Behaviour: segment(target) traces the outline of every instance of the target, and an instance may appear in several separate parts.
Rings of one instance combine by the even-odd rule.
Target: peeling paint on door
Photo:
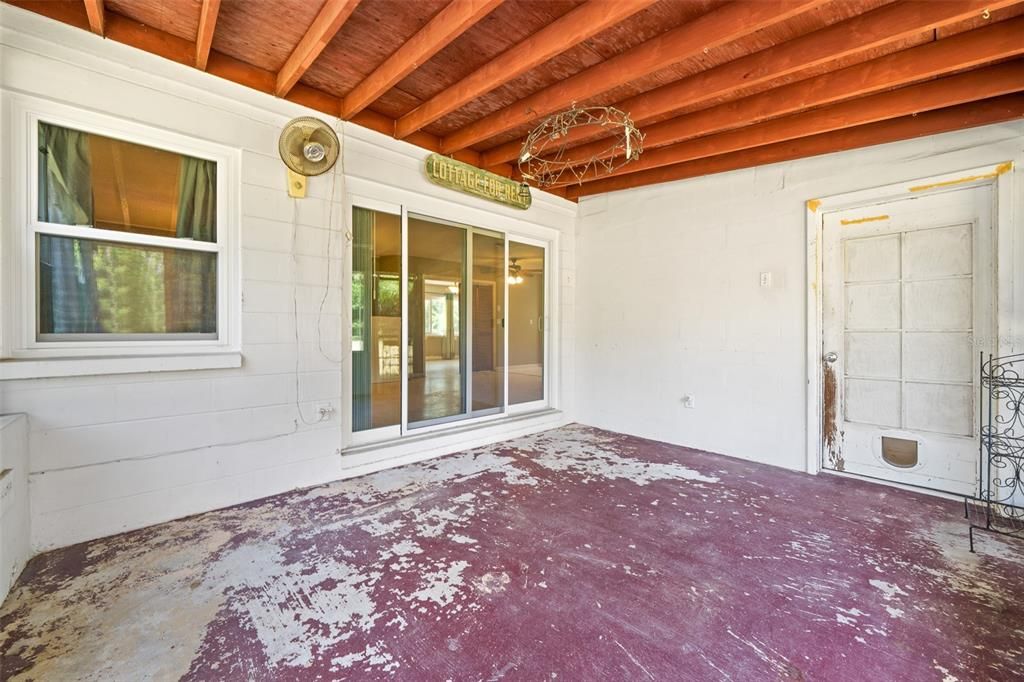
[[[838,390],[835,372],[831,365],[825,364],[823,368],[823,392],[822,429],[824,450],[826,454],[828,467],[843,472],[844,466],[841,449],[842,435],[838,427],[838,420],[837,407],[838,403],[837,394]]]

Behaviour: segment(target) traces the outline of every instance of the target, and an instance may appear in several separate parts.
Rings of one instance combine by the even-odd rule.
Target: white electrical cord
[[[344,167],[344,125],[338,117],[333,127],[337,135],[339,124],[341,129],[339,156],[331,175],[331,186],[328,196],[327,228],[328,232],[326,281],[316,317],[317,342],[318,352],[327,360],[336,365],[341,365],[342,358],[335,359],[326,353],[323,346],[322,323],[324,308],[330,292],[331,284],[333,236],[334,197],[340,174],[341,183],[345,182]],[[299,314],[297,302],[298,274],[297,236],[298,230],[297,210],[299,198],[292,198],[292,235],[291,252],[293,264],[292,298],[295,347],[295,405],[299,418],[303,424],[310,426],[330,419],[330,414],[321,410],[311,422],[303,414],[300,397],[300,364],[301,352],[299,326]],[[346,213],[342,210],[342,227],[348,235]],[[346,195],[342,189],[342,199]]]
[[[338,160],[333,169],[329,199],[327,223],[328,233],[327,255],[328,261],[326,285],[319,307],[317,321],[318,349],[321,355],[330,362],[338,365],[342,364],[342,358],[335,359],[324,351],[321,324],[324,307],[329,295],[333,268],[331,264],[334,231],[333,226],[334,204],[335,190],[338,184],[339,178],[343,186],[341,192],[342,202],[346,195],[344,190],[345,178],[344,168],[345,158],[345,131],[344,124],[339,117],[336,122],[340,127],[340,147]],[[346,235],[348,234],[346,212],[342,211],[341,227]],[[336,127],[335,132],[339,132]]]

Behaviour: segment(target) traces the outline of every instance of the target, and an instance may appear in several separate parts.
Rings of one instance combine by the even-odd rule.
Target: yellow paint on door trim
[[[840,223],[845,226],[870,222],[887,220],[891,217],[887,214],[881,215],[855,219],[841,219]]]
[[[1009,161],[997,166],[992,172],[929,184],[910,187],[909,192],[919,192],[944,187],[995,178],[1013,169],[1013,162]]]

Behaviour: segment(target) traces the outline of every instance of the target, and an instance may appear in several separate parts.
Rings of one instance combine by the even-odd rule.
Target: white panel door
[[[825,214],[823,226],[823,345],[822,349],[823,467],[958,494],[972,494],[977,484],[978,440],[977,395],[978,353],[993,346],[995,265],[990,186],[948,192]]]

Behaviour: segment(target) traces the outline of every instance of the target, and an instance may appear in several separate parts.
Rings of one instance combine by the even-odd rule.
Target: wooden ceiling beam
[[[566,188],[566,197],[573,200],[587,196],[714,174],[872,146],[1024,118],[1024,94],[1013,94],[859,126],[677,164],[633,174],[615,177]]]
[[[105,36],[105,9],[103,0],[84,0],[84,3],[91,31],[101,36]]]
[[[826,0],[752,0],[733,2],[674,29],[670,30],[616,56],[545,88],[462,128],[442,139],[442,153],[451,153],[520,126],[577,102],[584,102],[612,89],[711,50],[825,4]]]
[[[776,88],[754,95],[655,124],[644,130],[644,146],[647,151],[667,145],[757,123],[790,114],[903,86],[1024,54],[1024,16],[1012,19],[868,61],[844,69]],[[571,149],[568,156],[582,161],[595,156],[604,158],[610,145],[605,138]]]
[[[172,34],[149,27],[108,10],[105,16],[106,37],[110,39],[190,67],[194,64],[195,44]],[[273,94],[276,83],[276,74],[211,49],[206,72],[212,75],[267,94]],[[72,2],[55,2],[48,0],[18,0],[10,4],[84,30],[88,30],[88,21],[83,5]],[[332,119],[338,115],[338,97],[299,82],[284,99],[323,113]],[[394,131],[395,120],[366,109],[352,119],[353,123],[389,135]],[[430,151],[440,151],[440,139],[423,131],[409,137],[409,142]],[[479,166],[479,153],[470,150],[455,155],[457,159]],[[495,167],[494,172],[510,176],[513,169],[508,165]]]
[[[222,0],[203,0],[201,9],[196,41],[195,67],[201,70],[206,70],[213,37],[220,6]]]
[[[370,104],[501,4],[505,0],[454,0],[446,7],[343,98],[341,112],[343,118],[350,118]]]
[[[589,0],[514,46],[458,82],[445,89],[407,114],[398,119],[395,136],[402,139],[482,95],[492,90],[651,5],[656,0]]]
[[[3,2],[17,8],[39,14],[86,31],[91,31],[89,20],[84,3],[74,2],[53,2],[46,0],[3,0]]]
[[[1024,60],[1014,60],[964,73],[853,100],[722,133],[703,137],[645,152],[639,160],[623,167],[611,174],[600,174],[596,171],[588,171],[582,178],[583,183],[619,176],[633,174],[646,170],[846,128],[999,96],[1024,90]]]
[[[288,93],[337,33],[358,5],[361,0],[327,0],[303,37],[293,51],[277,75],[274,93],[281,98]]]
[[[751,54],[616,103],[615,107],[630,114],[635,122],[640,123],[691,106],[736,94],[739,87],[748,88],[904,39],[982,14],[986,8],[991,11],[1015,4],[1021,0],[949,0],[942,2],[921,2],[912,0],[887,5],[761,51]],[[487,166],[517,159],[522,143],[511,142],[483,152],[483,163]],[[569,133],[565,142],[569,145],[605,135],[581,129]]]

